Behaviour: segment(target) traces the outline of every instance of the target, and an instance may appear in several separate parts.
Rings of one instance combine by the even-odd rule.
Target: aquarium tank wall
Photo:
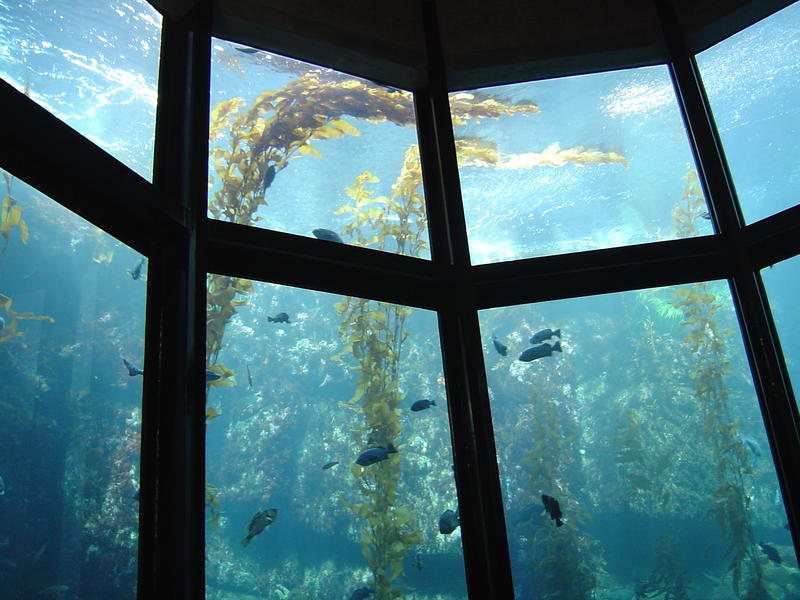
[[[0,63],[5,142],[0,149],[0,597],[12,600],[151,600],[793,600],[799,598],[800,424],[793,387],[799,370],[797,291],[800,230],[797,97],[800,65],[800,3],[668,0],[547,6],[509,0],[478,6],[446,0],[302,3],[208,0],[0,2]]]

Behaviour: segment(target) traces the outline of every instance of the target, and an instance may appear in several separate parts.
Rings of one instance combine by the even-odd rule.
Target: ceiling
[[[436,5],[450,90],[467,89],[525,80],[666,62],[653,0],[572,0],[568,2],[544,2],[511,0],[432,0]],[[421,87],[425,82],[425,44],[419,0],[210,0],[214,13],[213,35],[409,89]],[[692,51],[698,52],[793,2],[788,0],[671,0]],[[205,0],[150,0],[165,16],[180,17]]]

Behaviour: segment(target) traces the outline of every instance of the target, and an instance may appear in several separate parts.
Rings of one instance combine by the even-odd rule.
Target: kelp
[[[727,543],[725,554],[730,557],[729,570],[732,574],[733,591],[742,599],[763,588],[763,574],[750,521],[747,513],[750,503],[746,488],[745,478],[752,470],[747,450],[739,433],[739,422],[730,415],[730,396],[724,378],[730,367],[726,344],[733,331],[718,327],[716,315],[722,306],[709,283],[698,283],[674,292],[674,306],[682,311],[687,332],[683,342],[696,361],[690,375],[694,385],[694,393],[703,417],[702,434],[712,453],[711,462],[715,466],[716,484],[707,515],[717,521],[722,537]],[[686,184],[682,201],[673,212],[681,236],[696,234],[695,221],[702,197],[696,174],[691,168],[686,176]],[[747,577],[744,596],[740,584]]]
[[[216,530],[221,514],[221,507],[217,498],[218,493],[218,489],[214,486],[206,482],[205,487],[205,509],[208,515],[207,522],[212,529],[212,530]]]
[[[3,172],[6,188],[6,195],[3,199],[0,208],[0,234],[3,238],[3,245],[0,249],[0,258],[4,254],[8,246],[11,236],[11,232],[14,228],[18,228],[20,232],[20,239],[23,244],[27,243],[29,235],[28,227],[22,216],[22,208],[12,196],[12,187],[14,178],[10,174]]]
[[[689,600],[688,589],[688,578],[680,567],[678,548],[671,536],[665,536],[655,549],[655,564],[647,579],[638,583],[634,589],[636,599],[685,600]]]
[[[0,294],[0,306],[11,319],[0,331],[0,343],[5,343],[16,337],[22,336],[24,334],[17,330],[19,320],[37,320],[50,323],[56,322],[52,317],[39,315],[29,312],[16,312],[11,309],[13,301],[10,297]]]

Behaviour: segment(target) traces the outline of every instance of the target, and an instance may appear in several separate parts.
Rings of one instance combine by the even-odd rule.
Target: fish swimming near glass
[[[137,280],[141,279],[142,275],[142,271],[144,264],[145,260],[143,257],[138,264],[132,269],[126,270],[133,280]]]
[[[289,316],[286,312],[281,312],[273,317],[268,316],[268,322],[281,323],[290,323]]]
[[[460,524],[460,519],[457,511],[447,509],[441,515],[438,522],[439,531],[441,534],[448,535],[452,533]]]
[[[496,336],[493,335],[493,344],[496,351],[502,356],[507,356],[508,350],[507,346],[503,344],[498,340]]]
[[[549,340],[553,337],[561,338],[561,329],[554,330],[547,328],[542,330],[535,333],[530,339],[530,344],[538,344],[547,340]]]
[[[544,357],[550,357],[554,351],[562,352],[561,343],[562,342],[558,341],[552,345],[545,343],[530,348],[521,353],[518,360],[525,362],[529,362]]]
[[[234,49],[239,52],[246,54],[254,54],[259,52],[260,50],[254,48],[244,47],[235,47]]]
[[[758,544],[768,559],[777,564],[782,564],[782,561],[780,555],[775,547],[763,542],[758,542]]]
[[[249,366],[249,364],[246,364],[246,368],[248,381],[248,387],[251,391],[253,387],[253,382],[252,377]]]
[[[327,470],[339,464],[339,460],[335,460],[327,463],[322,466],[322,470]]]
[[[353,591],[348,600],[364,600],[372,595],[372,589],[366,586]]]
[[[362,452],[354,463],[364,466],[368,466],[384,460],[388,459],[390,454],[397,453],[397,451],[390,442],[386,447],[376,447],[370,448]]]
[[[205,376],[205,380],[208,384],[208,382],[212,382],[220,379],[221,377],[220,375],[209,369],[206,369]]]
[[[545,510],[550,516],[551,520],[555,520],[557,527],[561,527],[563,523],[562,519],[563,515],[558,502],[555,498],[542,493],[541,497]]]
[[[411,411],[418,412],[427,409],[432,406],[436,406],[435,401],[427,399],[416,400],[411,406],[410,409]]]
[[[143,370],[137,367],[128,361],[123,357],[119,357],[123,360],[124,366],[128,369],[128,373],[131,377],[139,375],[143,375]]]
[[[262,186],[262,195],[266,193],[267,189],[270,187],[274,180],[276,175],[276,168],[274,165],[270,165],[266,171],[264,175]]]
[[[326,229],[319,228],[312,231],[312,232],[315,237],[319,239],[334,242],[340,243],[344,243],[339,235],[333,231]]]
[[[256,513],[252,518],[247,528],[247,536],[240,542],[242,546],[247,547],[252,539],[259,534],[268,526],[273,523],[278,513],[278,509],[274,508],[270,508]]]

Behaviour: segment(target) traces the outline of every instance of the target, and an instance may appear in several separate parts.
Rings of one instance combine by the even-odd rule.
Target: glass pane
[[[800,257],[793,257],[761,271],[761,276],[768,294],[770,307],[772,311],[788,370],[795,390],[800,389],[800,350],[796,342],[800,337],[800,321],[796,308],[800,299],[797,284],[800,279]]]
[[[796,158],[800,150],[800,115],[796,108],[800,85],[800,3],[796,3],[696,56],[721,137],[746,221],[753,222],[795,205],[800,187],[800,166]]]
[[[516,598],[615,598],[789,598],[796,593],[797,564],[765,432],[726,282],[710,282],[487,310],[480,313],[506,516]]]
[[[152,179],[161,15],[144,0],[131,0],[124,2],[76,2],[72,0],[26,0],[17,2],[0,2],[0,73],[4,80],[148,180]]]
[[[466,594],[449,428],[435,313],[396,305],[210,274],[208,280],[208,325],[207,468],[206,598],[220,600],[236,597],[466,599]]]
[[[19,180],[3,172],[3,202],[0,217],[0,407],[0,580],[2,598],[106,598],[135,599],[136,585],[141,406],[142,366],[147,267],[144,258]]]
[[[225,41],[213,41],[210,138],[209,217],[412,256],[429,258],[426,217],[412,94],[397,89]]]
[[[693,168],[693,160],[666,67],[660,66],[501,86],[484,90],[451,94],[451,104],[472,264],[478,264],[629,245],[674,238],[677,234],[671,218],[672,205],[681,197],[687,171]],[[713,233],[705,207],[692,216],[700,235]]]

